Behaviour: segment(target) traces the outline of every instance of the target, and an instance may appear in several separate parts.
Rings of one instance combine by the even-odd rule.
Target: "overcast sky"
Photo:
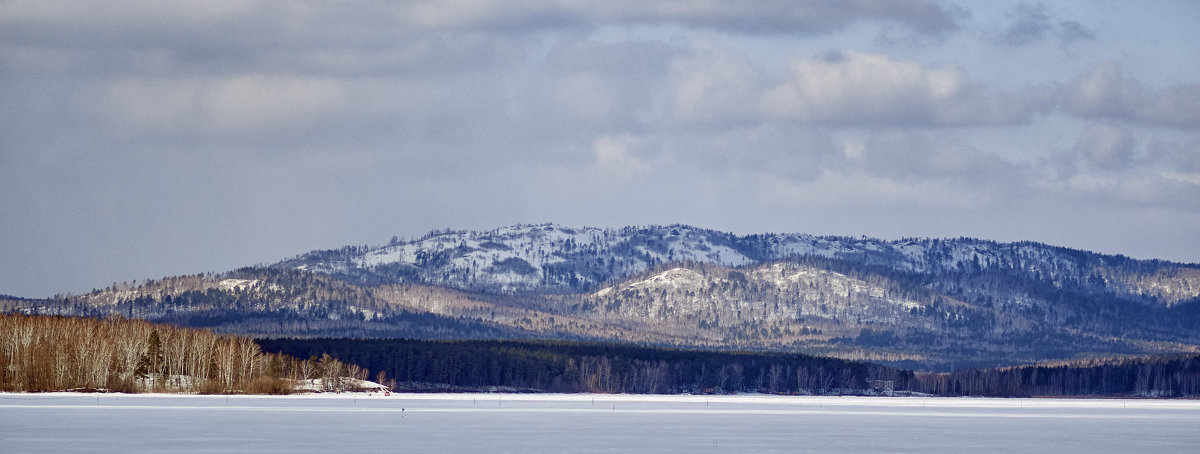
[[[1004,241],[1029,240],[1136,257],[1200,262],[1200,3],[1193,1],[948,2],[916,0],[800,1],[380,1],[376,2],[0,0],[0,293],[31,297],[89,290],[119,282],[269,263],[307,251],[415,236],[440,228],[479,229],[538,222],[601,227],[679,223],[740,233],[787,232],[882,237],[977,237]]]

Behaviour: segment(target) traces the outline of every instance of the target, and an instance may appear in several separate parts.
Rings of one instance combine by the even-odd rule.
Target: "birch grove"
[[[135,392],[141,391],[225,393],[239,392],[262,393],[284,393],[292,391],[289,379],[302,380],[308,376],[312,363],[278,354],[265,354],[255,341],[246,337],[218,335],[206,330],[183,328],[115,317],[103,319],[48,316],[0,315],[0,391],[50,391],[67,390]],[[332,371],[346,370],[346,366],[336,359],[326,358],[323,362]],[[353,365],[354,375],[365,378],[367,371]],[[346,386],[332,386],[332,390],[342,390]]]

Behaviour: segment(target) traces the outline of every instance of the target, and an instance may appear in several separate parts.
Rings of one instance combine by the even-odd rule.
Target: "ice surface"
[[[470,453],[539,452],[1038,452],[1194,452],[1200,440],[1200,401],[1124,400],[786,397],[766,396],[688,396],[432,394],[353,394],[270,397],[250,396],[97,395],[56,393],[52,394],[0,394],[0,450],[7,452],[458,452]]]

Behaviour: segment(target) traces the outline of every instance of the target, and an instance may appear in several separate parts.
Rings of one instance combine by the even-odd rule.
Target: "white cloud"
[[[720,123],[722,119],[734,122],[748,119],[793,121],[812,124],[870,126],[932,126],[1018,124],[1028,122],[1035,113],[1049,110],[1053,97],[1052,90],[1032,88],[1018,93],[991,93],[971,81],[961,69],[954,67],[928,68],[914,61],[898,61],[885,55],[867,54],[850,51],[828,53],[817,57],[793,60],[782,78],[770,80],[744,58],[728,51],[705,48],[672,64],[674,112],[681,120]]]
[[[591,149],[595,157],[596,166],[603,172],[610,175],[627,176],[643,172],[649,167],[636,154],[636,150],[640,143],[639,139],[630,134],[619,134],[621,135],[599,137],[592,142]]]
[[[925,123],[934,119],[934,109],[963,95],[967,79],[962,72],[954,68],[925,69],[916,62],[892,60],[882,55],[870,55],[847,51],[829,54],[818,58],[793,61],[785,81],[764,93],[764,110],[775,116],[815,122]]]
[[[845,51],[793,62],[784,81],[767,92],[763,101],[767,111],[777,116],[799,120],[837,124],[926,125],[1010,124],[1027,122],[1033,114],[1048,107],[1048,95],[1035,89],[1015,94],[989,94],[972,82],[962,70],[956,67],[928,68],[914,61],[898,61],[885,56]]]

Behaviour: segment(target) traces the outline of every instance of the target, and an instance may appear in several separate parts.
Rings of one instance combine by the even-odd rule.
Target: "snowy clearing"
[[[743,396],[452,394],[330,394],[287,396],[205,396],[46,393],[42,394],[0,394],[0,444],[5,452],[328,452],[333,451],[466,452],[947,452],[1193,452],[1200,440],[1200,401],[1094,399],[867,398]]]

